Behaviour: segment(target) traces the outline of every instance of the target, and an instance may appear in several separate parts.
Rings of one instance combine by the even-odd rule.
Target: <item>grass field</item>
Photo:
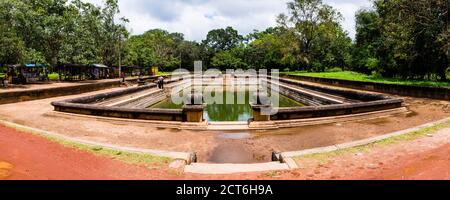
[[[51,73],[53,74],[48,74],[49,79],[52,80],[58,80],[59,78],[59,74],[57,73]]]
[[[284,74],[304,76],[324,78],[329,78],[345,80],[356,81],[362,81],[379,83],[394,84],[407,85],[424,86],[439,87],[443,87],[450,88],[450,82],[444,82],[424,80],[405,80],[393,78],[387,78],[379,77],[372,75],[368,75],[350,71],[344,71],[340,72],[323,72],[319,73],[301,72],[287,72],[282,74]]]

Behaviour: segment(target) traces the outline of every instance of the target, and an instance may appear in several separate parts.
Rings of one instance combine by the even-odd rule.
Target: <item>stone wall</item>
[[[167,109],[136,109],[116,107],[110,107],[90,105],[80,104],[61,102],[53,102],[54,110],[60,112],[88,115],[107,117],[121,118],[130,119],[155,120],[162,121],[184,121],[184,117],[183,110],[179,109],[175,109],[171,110]]]
[[[144,86],[134,87],[116,91],[71,99],[51,103],[55,111],[78,114],[99,116],[104,117],[110,117],[132,119],[154,120],[163,121],[185,121],[186,119],[185,114],[182,109],[145,109],[139,108],[113,107],[95,105],[91,104],[97,102],[113,98],[146,90],[157,87],[152,83]],[[176,82],[180,80],[171,80],[166,82],[169,83]]]
[[[402,107],[403,99],[390,99],[388,100],[382,100],[370,102],[366,102],[349,104],[342,104],[319,106],[312,106],[296,108],[279,108],[278,113],[271,116],[271,120],[279,120],[302,119],[308,118],[329,117],[334,116],[356,114],[370,112],[385,110],[390,109],[398,108]]]
[[[60,87],[39,89],[32,90],[16,91],[0,93],[0,105],[3,104],[14,103],[19,102],[36,100],[56,97],[60,96],[73,95],[85,93],[100,90],[107,89],[120,86],[121,81],[117,80],[111,80],[109,81],[105,81],[96,83],[84,84],[77,85],[71,86]],[[127,79],[127,82],[136,83],[138,78],[133,78],[131,79]],[[144,79],[147,81],[151,81],[155,79],[155,77],[148,77]]]
[[[431,87],[417,86],[401,85],[395,84],[377,83],[358,81],[353,81],[336,79],[311,77],[303,76],[287,75],[283,75],[282,77],[304,81],[308,81],[313,82],[350,88],[357,89],[379,92],[405,96],[424,98],[438,99],[443,100],[450,100],[450,89],[448,88]]]
[[[55,97],[62,96],[78,94],[115,87],[117,87],[120,85],[120,81],[109,81],[107,82],[97,83],[80,85],[63,87],[51,88],[31,90],[21,91],[16,91],[0,93],[0,104],[5,104],[12,103],[42,99]]]
[[[300,91],[295,91],[280,85],[280,93],[296,100],[311,105],[306,107],[290,108],[279,108],[278,113],[271,116],[271,120],[285,120],[310,118],[327,117],[343,115],[347,115],[378,111],[398,108],[402,107],[403,99],[393,97],[386,95],[345,89],[322,86],[313,84],[303,83],[282,78],[279,78],[280,83],[284,83],[311,90],[350,99],[359,100],[351,103],[343,103],[329,102],[317,96],[304,93]]]
[[[353,99],[361,101],[370,101],[387,99],[391,98],[389,96],[381,94],[376,94],[368,92],[364,92],[346,89],[344,88],[336,88],[317,85],[305,83],[298,82],[283,78],[278,79],[281,83],[285,83],[316,91],[334,95],[350,99]]]

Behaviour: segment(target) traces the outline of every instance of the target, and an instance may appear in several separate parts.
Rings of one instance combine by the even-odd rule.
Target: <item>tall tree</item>
[[[348,57],[351,54],[342,51],[348,51],[351,45],[351,41],[341,27],[340,22],[343,16],[329,5],[323,4],[322,0],[295,0],[287,4],[288,10],[287,14],[280,14],[278,17],[278,23],[284,30],[286,39],[290,40],[290,53],[289,60],[295,59],[302,67],[302,69],[311,70],[317,70],[321,71],[325,69],[326,65],[343,65],[349,62],[345,61],[337,57],[342,56]],[[330,46],[334,46],[334,52],[327,49]],[[322,59],[327,59],[326,62],[321,62]],[[347,61],[349,58],[345,58]],[[338,42],[333,41],[338,40]]]
[[[377,12],[370,10],[359,10],[356,15],[356,31],[355,42],[353,52],[353,58],[352,69],[356,71],[362,72],[367,74],[371,74],[373,72],[379,72],[379,60],[377,55],[377,51],[379,50],[382,43],[381,31],[379,22],[380,20]]]
[[[126,42],[126,64],[138,66],[159,66],[163,70],[172,70],[179,67],[181,63],[181,60],[185,59],[184,63],[193,63],[193,59],[196,59],[199,53],[199,48],[197,43],[185,41],[182,33],[170,33],[164,30],[158,29],[153,30],[150,30],[141,35],[133,36]]]
[[[356,49],[357,48],[367,51],[368,59],[358,59],[360,66],[366,66],[384,76],[394,77],[395,76],[412,79],[421,79],[425,78],[446,80],[446,71],[449,67],[448,44],[450,44],[448,35],[449,31],[449,4],[448,0],[436,0],[432,1],[422,0],[418,0],[413,3],[408,0],[378,0],[374,2],[375,6],[375,13],[360,13],[357,17],[358,28]],[[376,52],[374,56],[369,52]]]
[[[243,36],[239,34],[237,30],[236,30],[231,27],[228,27],[224,29],[215,29],[208,32],[206,39],[202,41],[202,46],[204,47],[203,54],[203,60],[208,67],[211,62],[211,60],[214,56],[216,54],[223,51],[230,50],[239,46],[243,41]]]
[[[60,63],[70,63],[85,64],[100,63],[101,59],[99,55],[101,43],[99,36],[101,33],[101,9],[89,3],[84,3],[80,0],[73,0],[72,4],[69,8],[71,12],[71,20],[67,29],[70,30],[63,45],[63,47],[60,53]]]

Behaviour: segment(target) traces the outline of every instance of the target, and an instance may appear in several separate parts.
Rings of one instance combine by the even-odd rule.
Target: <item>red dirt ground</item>
[[[402,165],[396,165],[392,163],[390,165],[384,166],[385,169],[378,171],[366,174],[362,177],[354,177],[360,179],[364,178],[375,179],[385,179],[389,180],[393,179],[398,180],[406,179],[425,180],[432,180],[441,179],[450,180],[450,144],[438,148],[424,153],[409,156],[396,161]]]
[[[176,175],[169,175],[164,171],[150,170],[143,166],[132,165],[105,157],[99,156],[83,151],[65,147],[54,142],[49,141],[44,138],[26,133],[22,133],[13,129],[0,126],[0,179],[4,178],[16,180],[49,180],[95,180],[99,179],[103,180],[120,179],[155,179],[159,178],[172,179],[176,178]],[[4,166],[10,164],[2,169],[2,162]]]
[[[148,180],[151,179],[309,179],[302,170],[279,172],[279,177],[270,177],[263,173],[234,174],[230,175],[202,175],[188,174],[180,175],[164,166],[157,169],[156,168],[150,169],[144,166],[128,164],[120,161],[105,157],[95,155],[87,152],[65,147],[59,144],[46,140],[45,138],[26,133],[23,133],[13,129],[0,126],[0,179],[19,180],[45,180],[49,179],[54,180],[86,180],[99,179],[103,180],[144,179]],[[362,168],[348,176],[338,177],[338,179],[444,179],[450,180],[450,143],[428,151],[420,152],[403,156],[399,156],[395,163],[392,162],[387,164],[379,163],[382,167],[375,169]],[[338,173],[347,170],[346,167],[333,166],[331,169],[324,166],[325,170]],[[326,179],[327,177],[316,176],[310,179]]]

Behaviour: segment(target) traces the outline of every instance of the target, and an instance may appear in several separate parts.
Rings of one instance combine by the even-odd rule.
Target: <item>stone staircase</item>
[[[245,164],[219,164],[197,163],[193,163],[190,165],[186,165],[184,171],[185,173],[208,174],[226,174],[239,173],[256,172],[273,171],[288,170],[290,169],[289,165],[285,163],[275,162],[269,162],[267,163]]]

